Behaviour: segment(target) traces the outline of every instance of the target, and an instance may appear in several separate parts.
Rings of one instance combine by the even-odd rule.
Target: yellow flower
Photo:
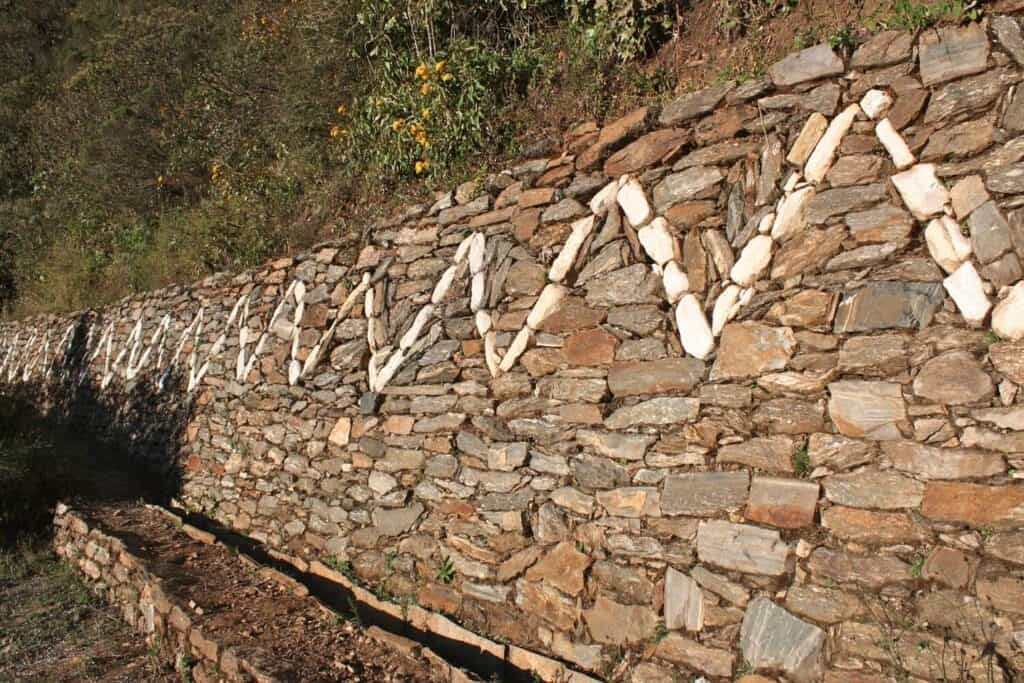
[[[404,123],[403,119],[398,118],[393,121],[391,125],[392,129],[396,131],[402,127]]]
[[[420,90],[423,95],[427,95],[431,92],[431,87],[429,83],[425,83],[421,86]]]
[[[427,108],[423,108],[421,112],[421,117],[425,120],[429,120],[430,116],[430,110]]]
[[[415,72],[415,76],[422,79],[426,79],[428,77],[429,73],[428,67],[422,61],[416,68]]]
[[[435,63],[435,71],[439,73],[445,70],[445,62],[446,61],[442,60]]]
[[[379,97],[375,99],[375,106],[379,108],[380,107],[382,106],[383,102],[382,98]]]
[[[429,168],[430,164],[428,160],[417,160],[414,167],[415,169],[415,173],[418,175],[422,173]]]
[[[344,114],[346,110],[346,108],[344,104],[339,104],[336,110],[337,114]]]
[[[425,131],[421,130],[415,134],[415,138],[416,142],[422,146],[428,144],[428,139]]]
[[[330,136],[333,137],[338,137],[340,133],[340,128],[337,126],[333,126],[330,130]]]
[[[447,82],[451,80],[452,78],[452,74],[448,72],[447,72],[443,74],[442,79],[443,81]]]

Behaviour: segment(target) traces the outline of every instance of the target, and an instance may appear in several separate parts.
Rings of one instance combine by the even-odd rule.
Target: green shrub
[[[663,89],[671,75],[658,72],[644,79],[612,77],[610,68],[651,50],[670,33],[674,17],[669,0],[206,0],[40,0],[9,6],[0,30],[0,311],[11,314],[83,308],[172,282],[192,280],[214,271],[240,269],[319,239],[349,236],[352,211],[370,212],[380,196],[395,201],[432,187],[451,186],[468,167],[515,153],[517,137],[530,127],[528,99],[564,88],[576,114],[601,113],[629,87]]]

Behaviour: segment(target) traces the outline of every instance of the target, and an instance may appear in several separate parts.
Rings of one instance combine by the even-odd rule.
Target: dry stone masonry
[[[449,617],[482,636],[514,644],[529,669],[529,652],[543,653],[589,675],[653,683],[680,671],[726,681],[746,671],[797,681],[939,680],[958,670],[965,679],[1011,681],[1024,674],[1024,272],[1024,37],[1018,17],[995,16],[979,22],[910,34],[882,31],[844,58],[824,44],[788,56],[759,80],[718,85],[601,125],[589,121],[569,131],[558,157],[531,159],[377,224],[354,260],[330,243],[238,275],[220,275],[69,317],[41,317],[4,325],[0,372],[10,392],[26,389],[44,406],[89,386],[114,407],[144,386],[190,411],[174,461],[183,471],[182,502],[300,562],[348,562],[357,580]]]

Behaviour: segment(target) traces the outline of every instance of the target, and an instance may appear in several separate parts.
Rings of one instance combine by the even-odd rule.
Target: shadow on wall
[[[38,371],[30,381],[0,387],[0,519],[0,543],[12,544],[22,537],[47,533],[55,502],[60,499],[82,504],[126,500],[165,503],[178,493],[183,479],[179,455],[181,441],[192,414],[192,395],[169,389],[180,385],[183,377],[171,375],[165,378],[166,391],[161,391],[148,375],[131,382],[101,390],[97,379],[86,372],[90,361],[85,350],[90,317],[86,313],[77,320],[66,355],[52,360],[49,379],[44,379],[47,368]]]

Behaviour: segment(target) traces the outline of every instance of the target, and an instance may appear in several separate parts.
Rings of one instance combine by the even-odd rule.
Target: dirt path
[[[151,507],[123,505],[78,509],[91,528],[95,526],[123,541],[130,554],[142,559],[147,570],[161,579],[161,587],[174,604],[190,606],[188,618],[210,640],[247,654],[280,678],[311,683],[373,681],[438,681],[443,679],[424,659],[405,655],[374,640],[358,621],[326,610],[302,590],[259,568],[224,546],[204,544],[189,537],[172,520]]]

